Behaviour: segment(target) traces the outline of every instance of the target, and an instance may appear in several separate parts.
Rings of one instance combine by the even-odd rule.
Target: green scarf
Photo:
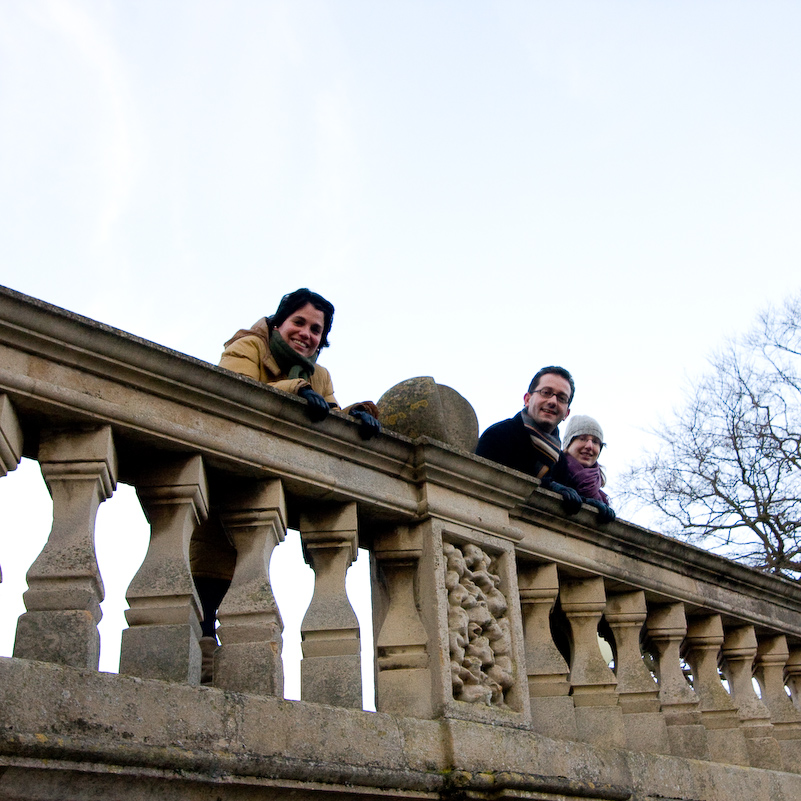
[[[297,353],[283,338],[277,330],[273,329],[271,335],[269,345],[271,353],[282,371],[291,379],[299,378],[308,382],[315,371],[316,353],[312,359],[308,359]]]

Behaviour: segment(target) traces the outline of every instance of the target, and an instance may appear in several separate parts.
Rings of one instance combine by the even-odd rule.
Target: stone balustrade
[[[261,787],[269,798],[288,792],[368,797],[769,799],[801,798],[801,589],[793,582],[759,573],[620,520],[601,528],[592,507],[565,518],[558,498],[527,477],[430,439],[386,433],[364,443],[351,419],[334,412],[323,424],[309,424],[300,399],[4,289],[0,293],[0,465],[4,476],[23,456],[38,460],[53,499],[53,526],[46,546],[31,567],[12,658],[0,659],[0,798],[46,798],[55,785],[73,788],[61,797],[88,798],[98,786],[126,798],[150,797],[155,777],[171,784],[176,798],[202,798],[201,786]],[[127,590],[128,610],[118,675],[98,674],[100,602],[104,593],[93,544],[94,515],[119,481],[134,485],[152,530],[147,555]],[[270,588],[268,560],[289,527],[300,531],[305,559],[315,572],[314,594],[303,622],[302,701],[282,701],[281,618]],[[237,550],[235,576],[220,609],[213,687],[200,687],[200,608],[189,565],[189,543],[196,528],[211,521]],[[358,623],[345,593],[345,574],[360,545],[371,552],[377,714],[362,712]]]

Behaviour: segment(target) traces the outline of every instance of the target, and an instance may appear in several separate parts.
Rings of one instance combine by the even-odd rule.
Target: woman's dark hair
[[[313,292],[306,288],[302,288],[283,296],[275,313],[267,319],[271,330],[282,325],[287,319],[299,309],[309,304],[324,314],[324,327],[319,348],[329,347],[328,336],[333,322],[334,306],[319,294]]]

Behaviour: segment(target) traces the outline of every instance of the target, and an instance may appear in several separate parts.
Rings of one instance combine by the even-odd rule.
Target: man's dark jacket
[[[542,478],[543,468],[551,468],[550,463],[542,460],[533,447],[530,435],[523,422],[521,412],[513,417],[490,426],[481,436],[475,451],[477,455],[530,475]],[[558,435],[555,431],[549,438],[553,440],[554,447],[559,448],[561,444]]]

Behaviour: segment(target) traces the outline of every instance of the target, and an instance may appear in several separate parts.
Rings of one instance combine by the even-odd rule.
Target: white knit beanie
[[[598,438],[602,442],[602,448],[605,444],[603,440],[603,432],[599,423],[592,417],[585,415],[571,415],[568,419],[562,441],[562,449],[566,450],[574,438],[583,435],[590,435]]]

